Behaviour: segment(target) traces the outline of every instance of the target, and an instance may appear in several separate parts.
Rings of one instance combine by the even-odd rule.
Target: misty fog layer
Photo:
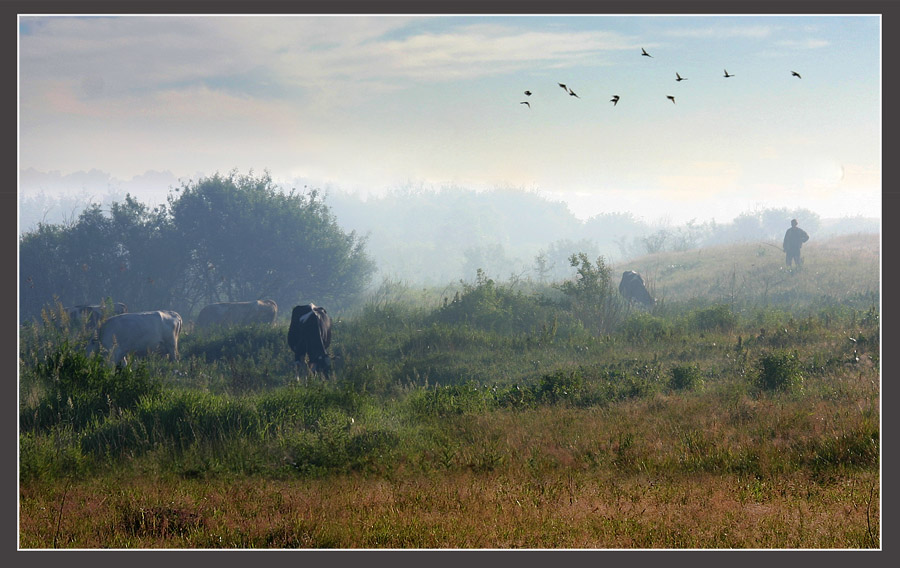
[[[825,219],[809,209],[760,209],[748,211],[727,222],[701,218],[682,225],[648,221],[631,212],[610,211],[581,222],[563,202],[552,201],[533,192],[515,189],[476,191],[463,188],[425,189],[408,188],[369,198],[334,189],[325,193],[324,200],[342,229],[366,237],[365,248],[378,267],[372,285],[386,278],[414,284],[435,285],[474,279],[478,268],[491,278],[524,278],[546,282],[570,278],[573,272],[567,258],[580,251],[593,258],[602,256],[614,264],[655,252],[682,250],[739,242],[764,242],[778,246],[793,217],[816,240],[842,234],[880,232],[879,219],[856,217]],[[80,195],[53,197],[44,193],[20,198],[20,233],[31,231],[39,224],[72,224],[88,203],[101,203],[104,209],[125,198],[108,185],[92,192],[85,187]]]

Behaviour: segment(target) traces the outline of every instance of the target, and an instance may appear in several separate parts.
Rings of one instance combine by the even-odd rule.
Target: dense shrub
[[[580,395],[584,388],[584,380],[580,369],[573,370],[561,370],[542,376],[536,390],[536,397],[540,402],[553,404],[565,400],[574,400]]]
[[[335,409],[325,414],[317,425],[316,429],[290,433],[279,440],[283,463],[291,470],[302,475],[317,476],[335,472],[364,471],[381,467],[392,467],[391,454],[400,443],[399,437],[393,432],[381,429],[354,431],[353,420],[345,414]]]
[[[628,341],[636,343],[644,343],[654,341],[660,341],[670,336],[674,333],[674,326],[669,320],[652,315],[652,314],[642,312],[633,314],[621,325],[620,330]]]
[[[463,289],[462,293],[457,292],[452,300],[447,300],[429,319],[430,324],[436,322],[455,326],[466,325],[481,329],[505,333],[531,332],[537,327],[552,320],[552,303],[541,297],[533,297],[497,284],[491,279],[487,278],[483,271],[478,270],[475,284],[462,283]]]
[[[737,322],[737,318],[728,305],[719,304],[714,306],[695,311],[691,317],[692,327],[697,330],[706,332],[711,331],[716,331],[729,332],[733,330]]]
[[[601,255],[593,264],[585,252],[570,255],[569,264],[576,269],[575,277],[555,286],[565,296],[559,305],[577,316],[583,323],[586,328],[601,333],[611,332],[621,320],[623,304],[615,294],[612,283],[612,270]]]
[[[287,428],[313,428],[329,410],[337,410],[350,416],[361,414],[367,402],[367,397],[348,388],[338,389],[329,387],[320,383],[316,383],[306,387],[294,386],[281,388],[257,396],[255,404],[262,421],[270,427]]]
[[[677,365],[671,368],[670,372],[669,387],[675,390],[689,390],[695,387],[700,381],[700,371],[698,366],[693,364],[686,365]]]
[[[50,480],[75,475],[80,475],[89,471],[97,465],[89,456],[84,455],[76,441],[79,437],[68,427],[62,427],[57,429],[54,436],[47,436],[32,432],[23,432],[19,438],[19,477],[21,481],[35,479]]]
[[[135,416],[142,425],[151,445],[183,450],[197,443],[209,444],[221,448],[229,441],[244,438],[255,440],[262,439],[264,425],[255,406],[245,398],[237,398],[193,391],[177,391],[171,390],[156,398],[143,400],[135,411]]]
[[[624,369],[614,369],[606,369],[603,374],[605,375],[608,396],[610,400],[624,400],[632,398],[638,398],[647,396],[656,390],[657,386],[654,380],[655,377],[644,377],[631,373]]]
[[[84,428],[94,419],[103,416],[116,414],[134,407],[142,397],[158,395],[162,390],[162,384],[158,376],[152,376],[144,362],[113,368],[99,355],[88,357],[82,352],[73,348],[67,343],[63,343],[59,348],[49,354],[33,368],[34,380],[43,387],[37,401],[23,409],[20,415],[20,423],[23,430],[42,430],[64,423],[78,430]]]
[[[801,367],[796,351],[784,351],[780,350],[761,356],[758,365],[758,372],[755,377],[755,385],[759,388],[766,391],[789,391],[802,385]]]

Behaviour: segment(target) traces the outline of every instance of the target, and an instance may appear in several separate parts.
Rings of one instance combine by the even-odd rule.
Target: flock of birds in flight
[[[562,88],[568,95],[580,98],[572,89],[563,83],[558,83],[558,86]],[[609,102],[612,102],[615,107],[620,99],[620,95],[613,95]],[[677,71],[676,74],[676,82],[680,82],[689,79],[686,77],[681,77]],[[652,57],[644,48],[641,48],[642,56],[653,58]],[[726,68],[724,71],[724,78],[730,78],[736,76],[733,74],[729,74]],[[665,97],[675,104],[675,97],[670,94]],[[799,78],[802,78],[800,74],[795,71],[791,71],[792,76]],[[530,101],[521,101],[520,104],[524,104],[530,109]],[[525,90],[524,94],[530,97],[533,93],[529,90]]]

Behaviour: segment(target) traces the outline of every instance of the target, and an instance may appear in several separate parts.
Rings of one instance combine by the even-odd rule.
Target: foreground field
[[[335,349],[341,356],[334,381],[293,382],[282,328],[254,328],[185,336],[180,363],[153,360],[114,373],[82,355],[78,344],[43,327],[23,331],[20,419],[20,548],[880,548],[881,542],[880,477],[880,336],[876,260],[869,241],[844,242],[818,260],[812,249],[803,272],[785,273],[776,260],[754,249],[721,251],[733,264],[724,266],[716,250],[693,254],[693,272],[723,283],[705,303],[690,294],[678,268],[654,277],[666,300],[651,311],[632,310],[610,294],[588,303],[582,288],[560,288],[556,294],[529,295],[481,277],[435,308],[386,298],[338,321]],[[656,266],[684,266],[683,260],[656,258]]]
[[[861,426],[848,423],[848,410],[820,403],[816,415],[798,419],[798,402],[741,400],[710,416],[696,399],[659,397],[610,409],[545,409],[523,413],[507,412],[455,421],[447,438],[469,440],[469,444],[444,455],[421,454],[419,463],[409,462],[382,473],[355,473],[318,478],[218,475],[196,477],[149,471],[129,471],[66,483],[31,483],[22,489],[22,547],[357,548],[866,548],[879,546],[879,486],[877,469],[863,466],[873,458],[855,451],[872,452],[871,440],[847,440]],[[780,438],[781,429],[807,431],[805,443]],[[831,444],[831,459],[847,463],[813,465],[824,453],[819,443]],[[792,453],[790,460],[811,463],[792,466],[766,451]],[[729,461],[744,460],[745,473]]]

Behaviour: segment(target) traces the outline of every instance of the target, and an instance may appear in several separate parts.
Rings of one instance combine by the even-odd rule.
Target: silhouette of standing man
[[[791,228],[786,231],[783,243],[783,249],[786,254],[786,265],[791,268],[792,260],[798,267],[802,266],[802,260],[800,255],[801,245],[809,240],[808,234],[802,229],[798,227],[798,221],[795,219],[791,219]]]

